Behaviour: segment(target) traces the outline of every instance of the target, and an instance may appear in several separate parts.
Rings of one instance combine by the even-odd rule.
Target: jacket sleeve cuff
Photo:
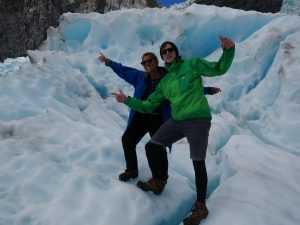
[[[127,96],[124,102],[124,104],[128,106],[128,104],[130,101],[131,97],[129,96]]]
[[[214,95],[215,93],[214,87],[207,87],[207,94],[210,95]]]
[[[113,62],[113,61],[107,58],[105,61],[105,65],[110,67]]]

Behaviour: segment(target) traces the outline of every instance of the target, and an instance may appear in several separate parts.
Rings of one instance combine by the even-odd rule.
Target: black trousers
[[[136,150],[136,146],[144,136],[145,136],[148,132],[151,138],[163,123],[161,114],[156,115],[152,114],[144,114],[136,112],[130,124],[125,131],[122,137],[122,142],[126,164],[126,170],[134,170],[138,171],[138,164]],[[168,165],[167,152],[166,148],[159,150],[147,151],[147,154],[146,154],[149,166],[153,177],[157,179],[167,179],[168,175]],[[159,166],[156,165],[156,162],[159,162]]]
[[[197,161],[193,160],[193,165],[195,173],[195,180],[197,192],[197,200],[203,202],[205,202],[206,196],[208,179],[206,167],[205,162],[204,160],[200,161]]]

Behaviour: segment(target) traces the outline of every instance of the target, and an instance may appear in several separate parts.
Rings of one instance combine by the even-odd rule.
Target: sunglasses
[[[167,54],[168,53],[172,53],[176,50],[173,48],[168,48],[161,51],[162,56],[163,55]]]
[[[145,66],[147,64],[151,64],[153,61],[152,57],[151,59],[145,60],[144,59],[141,63],[141,65]]]

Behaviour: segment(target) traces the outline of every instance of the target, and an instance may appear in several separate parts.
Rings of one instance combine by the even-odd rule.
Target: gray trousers
[[[180,121],[175,121],[171,119],[165,122],[153,136],[150,141],[155,144],[162,145],[166,147],[185,137],[187,138],[190,148],[190,158],[197,161],[204,160],[206,156],[206,152],[208,143],[209,130],[211,125],[211,120],[204,118],[197,119],[191,119]]]

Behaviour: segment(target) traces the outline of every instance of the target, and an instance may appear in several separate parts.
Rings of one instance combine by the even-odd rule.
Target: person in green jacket
[[[192,213],[188,217],[184,219],[184,225],[197,224],[208,215],[208,210],[205,203],[207,187],[207,173],[205,164],[205,160],[212,115],[206,98],[203,93],[202,76],[208,77],[219,76],[225,74],[231,66],[234,57],[235,49],[235,43],[230,39],[221,35],[219,36],[223,50],[223,54],[217,62],[210,62],[204,59],[198,58],[194,58],[187,60],[181,59],[177,46],[173,43],[168,41],[163,43],[160,48],[160,54],[165,63],[165,67],[168,72],[158,85],[156,89],[146,100],[142,100],[130,97],[126,97],[124,93],[120,92],[115,94],[116,100],[139,112],[146,113],[152,112],[165,100],[170,101],[171,107],[171,118],[163,124],[146,145],[146,149],[150,151],[163,150],[167,146],[185,137],[187,138],[190,148],[190,157],[192,160],[195,173],[195,180],[197,192],[197,199],[192,209]],[[138,181],[137,186],[145,191],[151,191],[154,193],[161,193],[166,184],[166,181],[158,180],[152,178],[146,182]],[[160,167],[160,161],[156,164]]]

